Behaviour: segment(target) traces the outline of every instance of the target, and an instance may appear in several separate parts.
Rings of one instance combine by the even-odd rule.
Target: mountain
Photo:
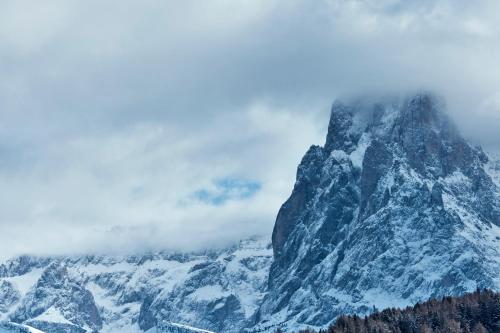
[[[147,333],[214,333],[216,332],[209,331],[202,329],[195,328],[190,326],[176,323],[164,321],[160,323],[155,327],[147,331]]]
[[[333,105],[325,146],[311,146],[301,161],[292,194],[279,210],[272,237],[274,259],[270,271],[268,292],[255,318],[255,331],[269,331],[273,328],[297,329],[303,327],[327,327],[337,316],[347,313],[369,314],[375,307],[402,306],[444,295],[459,295],[477,288],[500,289],[500,200],[498,163],[490,159],[486,153],[466,141],[446,114],[444,102],[433,94],[424,93],[402,98],[357,99],[347,103],[337,102]]]
[[[24,325],[3,321],[5,322],[0,322],[0,333],[45,333],[41,331],[32,327],[26,326],[28,325]]]
[[[465,140],[446,114],[444,102],[432,94],[423,93],[407,97],[361,98],[344,103],[337,101],[333,105],[325,146],[311,146],[301,161],[292,194],[279,210],[272,236],[272,245],[265,239],[250,239],[225,249],[193,253],[161,252],[127,256],[103,256],[91,255],[43,258],[31,256],[13,258],[0,265],[0,319],[34,327],[48,333],[118,332],[122,333],[273,332],[279,327],[289,332],[308,327],[326,328],[340,315],[354,313],[361,315],[372,313],[376,308],[399,307],[447,295],[458,295],[480,288],[500,289],[500,162]]]
[[[200,253],[158,253],[136,256],[75,256],[56,258],[40,258],[25,256],[12,259],[0,266],[0,309],[2,318],[32,326],[49,333],[112,332],[132,333],[136,332],[163,333],[228,332],[240,332],[240,328],[245,326],[261,302],[266,285],[272,255],[272,251],[266,239],[255,238],[243,241],[236,245],[225,249]]]

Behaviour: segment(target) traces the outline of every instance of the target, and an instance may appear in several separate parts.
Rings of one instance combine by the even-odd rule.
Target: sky
[[[500,1],[431,0],[231,1],[187,1],[7,0],[0,2],[0,252],[3,257],[21,254],[126,253],[160,250],[191,250],[223,246],[252,235],[270,236],[278,209],[292,191],[297,165],[310,144],[324,144],[330,106],[338,96],[371,93],[397,93],[419,89],[432,90],[446,98],[449,111],[466,137],[490,150],[500,150],[500,66]]]

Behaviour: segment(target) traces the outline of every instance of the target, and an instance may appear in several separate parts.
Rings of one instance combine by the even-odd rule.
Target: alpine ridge
[[[94,255],[47,258],[24,256],[11,259],[0,266],[0,313],[1,319],[32,326],[46,333],[79,333],[92,332],[135,333],[146,332],[151,333],[240,332],[241,328],[246,326],[262,299],[268,275],[272,252],[267,239],[253,238],[241,242],[228,248],[197,253],[155,253],[127,256],[98,256]]]
[[[360,98],[333,104],[325,145],[310,147],[300,163],[292,193],[279,210],[272,235],[272,244],[265,238],[251,238],[229,248],[195,253],[172,253],[162,252],[123,256],[90,255],[59,257],[20,256],[0,264],[0,320],[13,322],[10,327],[32,327],[47,333],[131,333],[212,332],[223,333],[292,331],[307,328],[326,328],[340,315],[354,314],[363,315],[388,307],[401,307],[446,295],[458,295],[481,288],[500,290],[500,161],[466,141],[447,115],[444,100],[428,92],[404,97]]]
[[[326,142],[323,147],[311,146],[298,167],[296,181],[292,194],[279,210],[272,237],[274,261],[271,267],[267,294],[256,316],[257,327],[282,327],[294,330],[305,327],[327,327],[338,315],[351,313],[368,314],[376,307],[402,306],[444,295],[459,295],[477,288],[500,289],[500,206],[497,168],[491,167],[494,163],[481,148],[473,146],[464,139],[446,113],[443,100],[430,93],[420,93],[409,97],[363,98],[347,103],[337,102],[333,104]]]

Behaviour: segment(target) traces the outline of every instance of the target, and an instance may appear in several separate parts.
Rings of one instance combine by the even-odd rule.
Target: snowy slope
[[[89,331],[135,333],[157,327],[165,330],[165,322],[182,323],[191,326],[209,329],[216,328],[242,327],[257,308],[262,298],[272,255],[272,251],[266,239],[250,239],[224,250],[185,254],[159,253],[137,256],[112,257],[108,256],[90,256],[44,259],[20,257],[1,265],[0,291],[4,296],[0,300],[4,310],[3,317],[21,323],[25,323],[48,332],[80,332]],[[225,311],[226,316],[220,316],[221,311]],[[169,312],[168,306],[173,306]]]
[[[26,325],[13,323],[9,322],[0,322],[0,333],[45,333],[42,331]]]
[[[164,321],[157,326],[147,331],[147,333],[216,333],[211,331],[210,331],[193,327],[188,325],[171,322]]]

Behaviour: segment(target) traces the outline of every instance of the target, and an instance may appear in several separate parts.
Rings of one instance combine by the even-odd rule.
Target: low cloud
[[[291,115],[286,111],[256,105],[233,116],[216,117],[194,133],[188,133],[164,123],[145,123],[99,135],[83,136],[38,147],[34,150],[26,151],[23,163],[3,167],[0,177],[0,186],[5,190],[0,193],[0,209],[2,216],[0,235],[10,240],[2,249],[4,256],[25,252],[41,254],[95,252],[117,253],[164,249],[179,250],[191,250],[206,247],[219,247],[252,235],[270,235],[277,209],[290,192],[297,163],[309,144],[323,139],[314,118],[307,114]]]
[[[47,2],[15,0],[0,4],[0,188],[0,249],[5,256],[19,253],[120,252],[159,249],[189,249],[222,245],[253,234],[270,234],[277,211],[292,189],[297,162],[310,144],[323,144],[331,102],[338,95],[372,92],[397,92],[418,89],[435,90],[447,99],[449,111],[468,137],[494,151],[500,148],[500,74],[497,63],[500,52],[499,1],[425,1],[369,0],[212,2],[182,1],[122,1],[119,5],[97,1],[55,0]]]

